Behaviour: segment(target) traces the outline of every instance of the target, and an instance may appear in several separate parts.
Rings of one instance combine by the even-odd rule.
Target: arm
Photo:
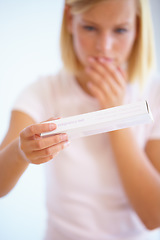
[[[27,161],[25,161],[20,153],[18,145],[19,141],[18,137],[17,139],[14,140],[3,149],[0,152],[0,197],[4,196],[5,195],[14,187],[21,176],[28,166],[29,162],[28,164]]]
[[[122,130],[114,131],[109,133],[111,144],[121,179],[125,190],[129,200],[135,210],[148,229],[153,229],[160,226],[160,156],[160,140],[148,141],[145,151],[140,148],[131,129],[124,129]],[[126,88],[127,77],[120,67],[118,67],[103,61],[92,61],[90,63],[90,68],[87,72],[90,79],[89,89],[92,95],[96,97],[99,102],[101,108],[107,108],[123,104]]]
[[[9,129],[7,134],[2,143],[0,147],[0,197],[1,197],[7,194],[15,185],[20,177],[26,169],[27,168],[29,163],[23,159],[22,155],[20,154],[19,147],[19,135],[20,131],[28,125],[34,124],[34,121],[28,116],[20,112],[13,112],[11,116],[11,119]]]
[[[0,152],[0,197],[6,195],[15,185],[23,173],[28,167],[29,163],[40,164],[48,161],[52,159],[58,152],[64,148],[67,140],[67,136],[63,135],[62,134],[45,138],[40,137],[39,133],[53,130],[56,128],[55,124],[51,126],[49,123],[43,124],[35,124],[32,118],[25,114],[17,111],[13,111],[11,118],[10,125],[8,132],[4,140],[1,145]]]
[[[158,171],[160,171],[160,160],[158,164],[158,159],[160,159],[160,140],[149,141],[146,147],[146,153],[140,149],[137,143],[133,133],[131,129],[122,129],[124,130],[114,131],[109,133],[111,143],[115,158],[119,171],[124,188],[131,203],[137,213],[141,219],[148,229],[153,229],[160,226],[160,175]]]

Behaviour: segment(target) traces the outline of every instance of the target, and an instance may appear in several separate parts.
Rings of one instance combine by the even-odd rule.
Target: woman
[[[142,239],[153,239],[152,230],[160,227],[160,149],[160,111],[158,107],[160,103],[159,91],[160,85],[156,77],[151,75],[154,59],[152,31],[149,12],[148,1],[144,0],[91,0],[67,0],[64,11],[61,36],[62,58],[66,69],[54,76],[43,78],[26,89],[18,99],[13,108],[9,130],[1,146],[0,165],[0,193],[2,197],[11,190],[30,163],[37,164],[45,163],[46,170],[47,192],[48,224],[46,239],[65,239],[69,240],[82,239],[86,240],[95,239],[135,240]],[[58,116],[64,117],[116,106],[135,101],[141,98],[146,99],[149,103],[155,120],[153,124],[120,130],[79,139],[73,141],[68,148],[64,149],[69,143],[68,136],[64,134],[42,138],[40,133],[56,129],[56,124],[39,124],[47,119]],[[149,78],[148,87],[142,91],[143,82]]]

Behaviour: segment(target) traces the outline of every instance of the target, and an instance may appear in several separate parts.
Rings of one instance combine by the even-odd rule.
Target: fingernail
[[[107,61],[103,58],[99,58],[99,60],[101,63],[105,63]]]
[[[61,134],[60,137],[62,141],[68,140],[68,138],[67,134]]]
[[[64,146],[65,148],[69,146],[70,144],[70,142],[68,141],[64,143]]]
[[[93,63],[91,62],[95,62],[95,59],[93,57],[89,57],[88,61],[89,59],[89,62]]]
[[[49,129],[51,130],[55,130],[56,128],[56,124],[52,123],[49,124]]]

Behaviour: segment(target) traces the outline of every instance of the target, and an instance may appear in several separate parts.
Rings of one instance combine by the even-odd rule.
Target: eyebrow
[[[85,23],[92,24],[98,26],[100,26],[98,24],[92,21],[82,18],[82,22],[87,22]]]
[[[98,24],[93,21],[82,18],[82,22],[86,22],[88,24],[92,24],[96,26],[99,26],[99,24]],[[118,26],[126,25],[130,25],[131,21],[126,21],[124,22],[115,24]]]

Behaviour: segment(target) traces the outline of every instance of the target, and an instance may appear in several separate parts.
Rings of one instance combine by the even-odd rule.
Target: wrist
[[[123,144],[124,141],[125,143],[131,139],[133,135],[133,133],[131,129],[132,128],[123,128],[125,129],[121,129],[109,132],[109,137],[111,141],[112,142],[116,141],[117,143],[117,141],[121,144]]]
[[[18,138],[18,159],[23,160],[23,162],[28,163],[29,165],[30,161],[26,156],[22,149],[21,148],[20,138]]]

